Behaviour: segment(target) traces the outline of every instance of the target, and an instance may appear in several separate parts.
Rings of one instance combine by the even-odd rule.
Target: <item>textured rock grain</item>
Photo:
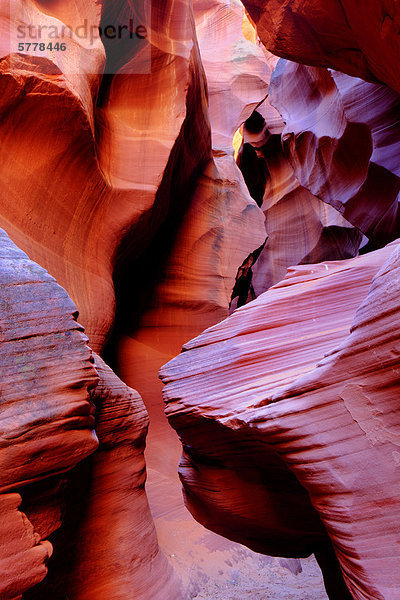
[[[139,394],[125,385],[99,357],[95,356],[95,364],[99,377],[98,385],[92,390],[91,395],[96,407],[96,431],[99,438],[99,450],[70,473],[66,493],[66,507],[62,526],[56,539],[54,560],[50,561],[48,578],[28,595],[26,600],[40,600],[44,598],[63,600],[66,594],[70,600],[108,600],[134,598],[138,600],[184,598],[180,580],[159,548],[156,531],[145,491],[146,471],[144,452],[148,426],[147,412]]]
[[[97,448],[98,442],[94,430],[93,407],[89,399],[88,389],[96,385],[97,377],[90,349],[82,328],[76,321],[76,308],[65,292],[46,271],[33,262],[11,242],[5,232],[0,232],[1,269],[1,329],[2,399],[0,416],[2,437],[1,448],[0,492],[4,492],[72,467]]]
[[[392,245],[368,255],[346,261],[296,267],[290,270],[286,278],[257,299],[184,346],[184,352],[161,370],[168,418],[181,437],[184,450],[180,470],[189,509],[203,524],[220,533],[269,554],[285,552],[289,556],[301,556],[324,545],[324,529],[318,520],[320,515],[333,542],[347,583],[355,598],[394,598],[395,577],[384,579],[389,574],[382,562],[385,554],[380,546],[390,540],[389,561],[396,558],[395,531],[389,521],[397,490],[394,480],[397,452],[391,445],[396,438],[396,413],[389,396],[377,391],[378,383],[393,385],[395,356],[393,335],[376,336],[369,328],[374,322],[363,317],[369,306],[381,325],[389,324],[390,304],[396,302],[396,275],[386,266],[376,278],[369,296],[355,317],[359,305],[367,295],[373,278],[386,260],[395,251],[390,267],[395,269],[398,249]],[[373,521],[373,507],[382,497],[382,516]],[[388,537],[378,535],[378,526],[386,527]],[[391,461],[384,465],[385,452],[393,452]],[[375,484],[366,490],[368,474]],[[384,402],[385,397],[389,405],[376,406],[374,402]],[[379,293],[379,301],[367,304]],[[377,356],[381,368],[376,370]]]
[[[98,378],[82,327],[76,322],[77,310],[67,294],[46,271],[33,262],[13,244],[4,231],[0,231],[0,353],[1,375],[0,432],[0,527],[1,531],[0,582],[1,598],[13,598],[44,578],[47,572],[46,563],[51,553],[51,543],[41,540],[41,535],[48,535],[59,526],[58,508],[48,514],[45,506],[37,506],[28,517],[18,509],[25,486],[68,470],[97,449],[98,441],[94,429],[94,409],[89,397],[89,389],[96,385]]]

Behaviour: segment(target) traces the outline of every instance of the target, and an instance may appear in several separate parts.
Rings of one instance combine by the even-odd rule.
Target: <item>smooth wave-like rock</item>
[[[238,155],[238,163],[250,192],[265,214],[265,226],[268,238],[264,248],[260,249],[258,257],[254,256],[252,261],[247,261],[249,267],[241,266],[245,273],[236,283],[237,305],[239,306],[261,294],[283,278],[288,268],[293,265],[312,263],[328,260],[346,259],[356,256],[362,240],[362,234],[333,207],[315,195],[303,185],[292,163],[290,151],[285,153],[285,138],[280,135],[288,129],[283,123],[281,132],[275,133],[275,119],[270,120],[269,111],[263,111],[263,105],[270,102],[270,96],[252,115],[243,125],[243,143]],[[277,107],[288,101],[280,98],[280,93],[271,87],[271,97],[278,98]],[[301,155],[307,165],[312,163],[312,151]],[[285,94],[292,88],[285,88]],[[231,307],[236,307],[233,301]]]
[[[244,11],[238,2],[227,3],[194,2],[193,7],[200,54],[204,62],[205,83],[210,91],[209,105],[196,105],[210,116],[210,124],[198,130],[186,132],[185,141],[202,138],[209,146],[212,157],[198,178],[193,196],[178,230],[164,270],[156,279],[144,256],[144,265],[139,265],[140,273],[145,271],[155,284],[134,331],[127,329],[119,344],[117,369],[122,378],[140,392],[150,415],[149,443],[146,458],[149,470],[148,492],[162,547],[168,553],[185,580],[198,587],[209,579],[216,560],[221,562],[222,553],[228,561],[237,550],[226,541],[216,538],[197,525],[183,507],[176,471],[179,448],[178,441],[165,418],[158,374],[160,366],[178,352],[184,342],[229,315],[229,304],[238,268],[248,255],[264,243],[266,236],[263,213],[250,196],[233,156],[233,135],[243,119],[253,110],[253,102],[262,100],[268,90],[263,75],[271,73],[262,50],[244,38],[241,29]],[[177,552],[173,546],[174,536],[183,537],[186,549],[192,544],[196,560],[192,570],[190,555],[179,547]],[[258,75],[250,80],[251,90],[245,95],[246,70],[254,59]],[[220,50],[212,54],[209,47],[210,37],[207,22]],[[238,59],[238,47],[243,48],[246,59],[242,64]],[[227,110],[226,103],[229,95],[235,98],[234,105]],[[127,304],[128,315],[134,314],[134,306]],[[220,74],[225,67],[227,71],[222,79]],[[240,34],[239,41],[233,39]]]
[[[246,38],[243,28],[247,20],[242,3],[238,0],[227,3],[222,0],[194,0],[193,6],[197,37],[207,81],[212,144],[215,157],[216,151],[233,154],[232,142],[235,132],[254,110],[267,96],[272,67],[269,63],[265,49],[259,44]]]
[[[47,562],[52,553],[52,547],[50,542],[41,540],[39,535],[35,533],[34,528],[24,513],[18,510],[22,500],[18,493],[0,494],[0,597],[5,600],[13,599],[20,600],[20,593],[40,582],[47,574]]]
[[[250,196],[241,174],[234,161],[232,143],[233,135],[244,116],[251,112],[250,95],[261,101],[268,90],[263,77],[271,73],[262,51],[244,38],[241,27],[245,11],[238,1],[229,6],[223,3],[195,2],[194,14],[199,31],[198,58],[205,52],[205,74],[201,62],[197,63],[200,71],[201,95],[191,99],[191,110],[203,111],[204,119],[211,113],[211,128],[205,120],[203,130],[185,131],[185,141],[192,135],[206,146],[213,155],[197,178],[194,193],[180,224],[163,271],[157,273],[159,281],[152,280],[147,303],[131,337],[141,344],[144,354],[148,346],[150,354],[153,350],[173,355],[187,339],[228,315],[230,299],[238,268],[245,258],[265,241],[264,215]],[[253,59],[262,75],[254,78],[252,92],[243,96],[242,80],[247,66]],[[208,20],[221,48],[221,53],[207,54],[209,39],[205,24]],[[245,46],[247,59],[244,65],[237,65],[237,36],[241,34],[240,47]],[[228,88],[230,94],[237,95],[234,108],[223,113],[223,104]],[[138,271],[149,278],[155,273],[147,273],[152,265],[145,255]],[[223,80],[218,75],[227,60],[229,70]],[[205,88],[206,82],[211,89],[210,107],[207,106]],[[227,36],[218,33],[221,21]],[[136,305],[129,304],[126,309],[132,314]],[[125,343],[121,358],[121,369],[124,362]],[[160,255],[160,247],[156,246],[153,251]],[[201,101],[196,108],[194,100]],[[130,272],[130,278],[138,274]]]
[[[393,600],[398,596],[399,576],[395,566],[399,560],[399,532],[396,524],[399,507],[399,412],[396,399],[398,386],[398,354],[396,318],[399,294],[399,251],[397,247],[372,282],[369,293],[359,308],[353,321],[350,335],[310,373],[274,392],[267,400],[265,418],[253,415],[251,421],[278,451],[308,491],[332,538],[348,586],[355,599]],[[327,460],[320,460],[326,454]]]
[[[375,588],[365,584],[359,569],[368,569],[355,538],[364,536],[356,514],[349,516],[346,500],[337,496],[329,471],[346,465],[346,460],[352,460],[352,442],[355,431],[347,432],[335,426],[335,412],[339,423],[343,405],[336,387],[329,391],[330,379],[322,379],[307,388],[312,396],[291,394],[291,399],[281,402],[281,390],[293,383],[310,380],[322,370],[317,365],[325,355],[332,383],[347,389],[349,402],[353,383],[343,382],[351,371],[357,390],[363,388],[363,377],[370,377],[362,359],[358,359],[359,345],[351,346],[355,332],[348,336],[358,308],[367,295],[373,278],[397,247],[391,245],[369,255],[344,261],[300,266],[291,269],[285,279],[255,300],[184,346],[184,352],[161,369],[168,418],[182,440],[184,450],[180,468],[188,508],[207,527],[265,553],[304,556],[323,547],[326,534],[318,515],[322,517],[340,560],[346,581],[353,595],[356,581],[369,599]],[[345,369],[335,367],[335,348],[341,343],[350,349],[342,354],[349,362]],[[371,375],[384,386],[391,371],[378,370],[371,364]],[[359,488],[351,485],[358,471],[357,467],[346,489],[350,503]],[[344,597],[334,588],[338,583],[334,576],[333,587],[326,586],[332,598]],[[376,471],[366,453],[363,462],[371,465],[371,477],[379,476],[381,465]],[[379,349],[380,337],[374,343],[366,342],[372,361],[375,345]],[[356,394],[354,413],[362,411],[362,396]],[[375,487],[370,496],[371,506],[381,495]],[[387,509],[389,516],[394,497],[389,487]],[[386,293],[387,302],[395,302],[396,283],[392,283],[394,295]],[[383,559],[376,550],[376,568],[383,568]],[[308,407],[312,405],[318,418],[308,418]],[[374,340],[374,335],[363,329],[363,339]],[[337,462],[330,463],[333,451],[338,453]],[[366,401],[366,419],[373,410]],[[343,517],[335,520],[334,505]],[[368,535],[369,528],[364,520],[364,535]],[[345,446],[348,450],[345,457],[340,453]],[[294,413],[301,416],[298,425]]]
[[[0,73],[3,93],[0,105],[1,155],[2,174],[0,222],[18,245],[57,279],[77,305],[92,348],[98,352],[102,351],[112,328],[115,312],[115,283],[118,291],[127,279],[121,272],[138,270],[133,265],[146,250],[150,264],[145,267],[145,273],[153,270],[156,280],[193,194],[198,179],[211,158],[211,150],[204,77],[193,28],[191,8],[184,3],[173,0],[153,5],[147,22],[150,49],[142,56],[132,58],[121,50],[119,56],[123,64],[111,73],[102,44],[96,46],[101,55],[95,65],[84,63],[89,54],[84,47],[77,46],[79,69],[68,52],[55,64],[51,56],[33,56],[26,53],[9,53],[10,47],[16,40],[17,33],[12,30],[2,51]],[[91,15],[94,27],[113,19],[118,10],[129,20],[135,8],[121,1],[116,7],[106,2]],[[47,23],[46,7],[35,4],[27,15],[35,23]],[[144,280],[141,285],[127,285],[121,295],[145,295],[148,283]],[[75,6],[75,20],[85,19],[89,9]],[[12,20],[13,14],[4,8],[4,16]],[[60,21],[64,3],[58,3]],[[149,55],[152,63],[145,69]],[[103,67],[109,70],[102,78]],[[14,118],[8,119],[11,110]]]
[[[388,3],[369,2],[357,23],[354,0],[303,3],[247,0],[250,17],[239,0],[110,0],[90,1],[0,0],[0,224],[31,260],[1,233],[0,352],[2,397],[0,409],[0,598],[32,600],[186,599],[198,592],[212,596],[221,579],[257,573],[270,560],[203,529],[184,509],[176,473],[180,442],[166,421],[157,372],[191,338],[228,316],[229,311],[279,282],[291,265],[347,258],[357,253],[363,234],[370,239],[365,252],[398,236],[398,136],[397,9]],[[393,496],[378,493],[379,485],[394,480],[390,460],[398,464],[396,411],[385,404],[397,388],[389,376],[397,356],[387,339],[389,318],[362,309],[349,336],[350,325],[374,275],[393,247],[352,261],[298,267],[260,299],[184,346],[187,351],[164,369],[169,418],[185,442],[181,470],[191,511],[206,526],[261,553],[302,558],[314,552],[323,571],[329,598],[348,600],[332,541],[351,592],[357,599],[394,597],[390,582],[393,554],[384,566],[384,539],[367,548],[366,522],[375,541],[379,525],[393,542],[386,504],[396,505]],[[385,272],[375,280],[370,298],[395,314],[397,292]],[[382,351],[384,394],[373,379],[372,364]],[[67,31],[64,50],[52,50],[49,30]],[[43,48],[25,49],[32,28],[41,28]],[[261,44],[251,18],[268,49],[312,66],[281,62]],[[240,160],[243,177],[233,157],[242,134],[244,143]],[[255,110],[262,116],[261,131],[248,127]],[[147,496],[144,452],[150,420]],[[257,170],[245,150],[263,154]],[[123,28],[125,39],[106,35],[110,28]],[[293,574],[301,570],[299,559],[285,563]],[[317,362],[341,343],[345,349],[330,355],[320,367]],[[89,349],[87,343],[116,369],[117,375]],[[347,371],[356,379],[343,387],[340,378]],[[382,502],[380,523],[371,509]],[[375,81],[368,83],[327,67]],[[376,393],[382,405],[377,409],[370,397]],[[366,462],[375,457],[379,475]],[[142,33],[134,39],[133,23]]]
[[[398,35],[400,12],[399,6],[390,0],[370,0],[361,6],[356,0],[326,0],[322,3],[318,0],[306,2],[298,0],[242,0],[257,27],[258,34],[268,50],[281,57],[312,66],[330,67],[356,77],[360,77],[370,81],[381,81],[400,93],[400,80],[397,67],[397,57],[400,51]]]
[[[390,89],[321,68],[310,67],[280,60],[273,73],[269,93],[272,104],[279,110],[286,124],[282,134],[283,147],[299,182],[313,194],[339,211],[347,221],[368,237],[371,247],[380,247],[399,236],[399,218],[398,201],[400,182],[396,160],[399,120],[397,113],[399,104],[398,94]]]

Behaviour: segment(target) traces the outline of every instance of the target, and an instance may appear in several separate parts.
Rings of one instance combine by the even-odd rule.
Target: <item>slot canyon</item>
[[[400,600],[400,399],[400,211],[400,4],[392,0],[55,0],[0,0],[0,600]]]

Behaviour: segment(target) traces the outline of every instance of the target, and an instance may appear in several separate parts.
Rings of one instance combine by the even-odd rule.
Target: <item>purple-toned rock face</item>
[[[98,441],[94,429],[94,408],[89,398],[89,390],[95,386],[98,378],[86,337],[76,319],[76,308],[66,293],[46,271],[33,262],[15,246],[4,232],[0,230],[0,323],[1,398],[0,411],[0,497],[1,563],[0,598],[13,598],[41,580],[46,574],[46,562],[51,552],[51,544],[41,539],[42,530],[48,536],[59,524],[59,514],[54,518],[57,525],[53,526],[54,512],[40,516],[40,507],[36,506],[31,523],[23,512],[18,512],[24,487],[68,470],[97,449]],[[40,534],[35,528],[35,521],[39,526]]]
[[[368,83],[327,69],[304,66],[281,59],[275,69],[269,91],[271,103],[277,108],[286,124],[282,134],[283,151],[290,162],[299,183],[319,198],[339,211],[347,221],[368,237],[372,246],[379,247],[396,238],[399,234],[398,198],[400,190],[400,167],[396,159],[400,127],[399,112],[400,100],[398,94],[385,86]]]
[[[0,598],[12,599],[42,581],[47,572],[47,562],[52,553],[52,544],[46,539],[63,525],[55,541],[55,555],[49,576],[43,584],[29,592],[29,598],[58,598],[66,590],[70,598],[112,598],[128,587],[138,598],[154,597],[181,598],[180,583],[159,547],[144,488],[145,476],[144,448],[148,425],[147,412],[139,395],[124,384],[100,358],[92,355],[82,328],[76,320],[77,309],[66,293],[45,270],[32,261],[14,245],[4,232],[0,230],[0,317],[1,325],[0,486]]]

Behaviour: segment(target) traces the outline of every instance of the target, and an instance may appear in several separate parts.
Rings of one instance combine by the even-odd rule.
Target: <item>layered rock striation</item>
[[[148,415],[142,400],[138,393],[125,385],[99,357],[95,355],[95,366],[100,380],[90,393],[96,408],[96,430],[99,441],[99,447],[96,453],[83,462],[69,474],[64,493],[63,523],[54,540],[55,554],[49,566],[49,575],[43,583],[26,594],[26,600],[39,600],[45,597],[57,600],[63,600],[66,594],[70,600],[127,598],[133,596],[145,600],[150,597],[157,598],[184,598],[181,583],[159,547],[156,532],[145,489],[146,469],[144,454],[148,425]]]
[[[77,463],[96,450],[98,442],[94,429],[94,409],[88,392],[96,385],[98,378],[82,327],[76,322],[77,310],[67,294],[46,271],[33,262],[13,244],[2,230],[0,234],[1,284],[1,360],[2,370],[0,420],[1,442],[0,446],[1,558],[0,596],[5,599],[14,598],[44,578],[47,571],[46,564],[53,548],[46,539],[60,524],[60,505],[56,494],[48,507],[45,499],[33,506],[29,501],[32,491],[30,485],[36,484],[35,495],[46,492],[46,485],[42,487],[37,483],[73,468]],[[27,505],[23,511],[18,510],[23,498]]]
[[[293,267],[284,280],[227,319],[184,346],[184,352],[161,369],[168,418],[181,437],[184,449],[180,470],[188,507],[207,527],[265,553],[303,556],[324,546],[326,531],[332,540],[348,587],[354,598],[394,598],[395,576],[388,576],[386,561],[397,560],[396,537],[393,525],[396,497],[396,412],[385,389],[395,385],[395,341],[388,325],[396,299],[398,247],[392,245],[365,256],[345,261]],[[335,586],[341,583],[327,569],[326,573],[330,598],[342,597]],[[380,513],[373,512],[379,498]]]
[[[92,355],[82,328],[77,321],[77,309],[66,293],[49,274],[18,249],[2,230],[0,237],[2,399],[0,413],[1,442],[0,447],[0,528],[1,532],[0,577],[0,596],[3,600],[18,598],[22,592],[27,600],[50,597],[54,600],[65,598],[111,598],[134,593],[136,598],[178,598],[182,597],[180,582],[160,550],[145,490],[146,471],[144,452],[148,423],[147,412],[139,395],[124,384],[100,358]],[[50,572],[44,583],[40,584],[47,573],[47,563],[55,546],[55,554],[49,565]]]
[[[393,516],[397,510],[398,426],[395,402],[397,366],[396,332],[398,245],[383,247],[399,235],[399,100],[397,10],[390,1],[367,3],[361,16],[356,2],[245,1],[249,15],[239,0],[180,0],[73,2],[0,2],[0,138],[0,224],[11,237],[0,231],[0,361],[2,366],[0,416],[0,595],[3,600],[89,600],[189,598],[219,564],[255,556],[201,528],[185,513],[175,475],[180,443],[164,417],[157,370],[184,346],[185,352],[162,369],[168,417],[185,445],[181,468],[188,507],[206,527],[263,554],[290,557],[318,556],[330,599],[394,600],[398,583],[395,571],[398,541]],[[150,419],[148,452],[150,509],[146,491],[145,444]],[[230,310],[258,296],[255,301],[226,319]],[[244,137],[237,166],[233,148]],[[383,249],[349,260],[361,250]],[[269,51],[302,64],[280,60]],[[40,30],[42,44],[31,43]],[[182,582],[170,563],[187,579]]]

